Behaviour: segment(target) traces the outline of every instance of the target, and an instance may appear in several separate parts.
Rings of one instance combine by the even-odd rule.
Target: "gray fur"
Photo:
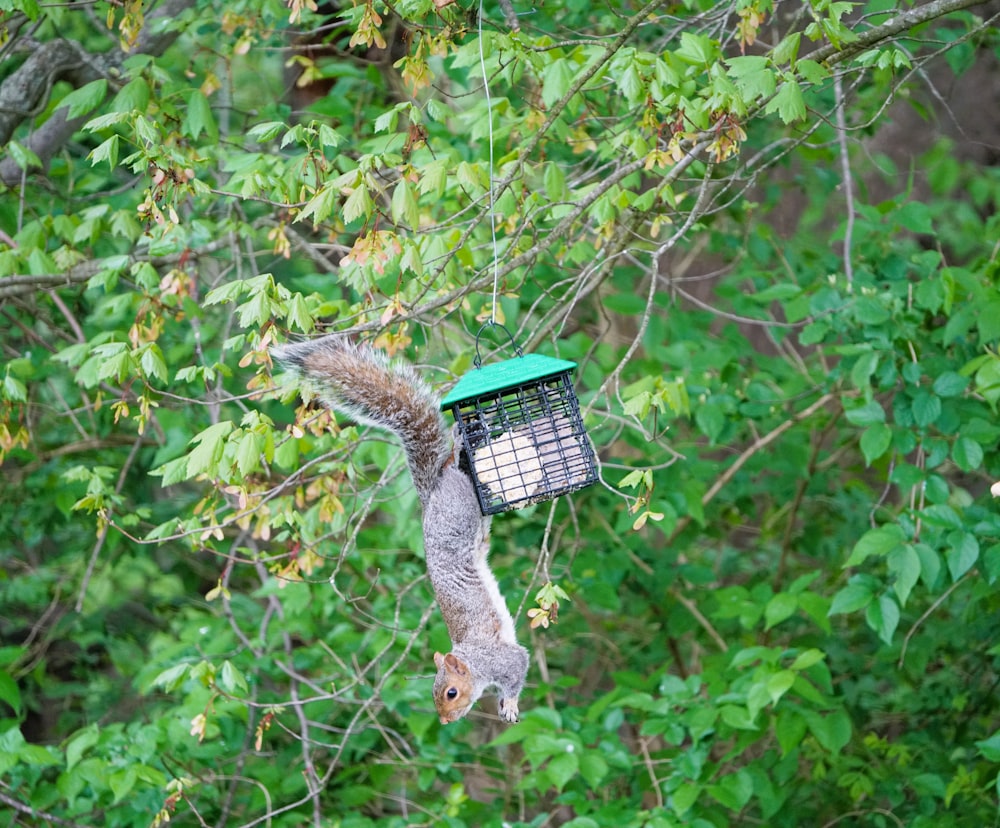
[[[424,545],[429,576],[453,643],[452,655],[459,661],[460,674],[440,666],[434,685],[434,699],[443,723],[463,717],[487,688],[498,689],[500,716],[509,722],[518,720],[518,698],[528,670],[529,652],[517,643],[512,618],[487,562],[490,519],[482,515],[471,479],[455,463],[449,430],[441,413],[439,398],[408,364],[393,361],[366,345],[356,346],[340,335],[271,348],[272,356],[296,374],[328,406],[362,422],[389,430],[400,438],[423,510]],[[457,704],[447,694],[455,691],[456,681],[464,692]]]

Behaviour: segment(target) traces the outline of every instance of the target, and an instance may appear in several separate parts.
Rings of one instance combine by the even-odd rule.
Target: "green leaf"
[[[8,142],[7,147],[8,154],[20,170],[26,170],[43,166],[41,160],[37,154],[20,143],[12,140]]]
[[[963,436],[956,440],[952,448],[952,457],[958,467],[966,472],[974,471],[982,465],[984,458],[983,448],[978,442]]]
[[[831,72],[825,65],[807,58],[798,61],[795,67],[795,71],[808,83],[814,85],[820,84],[827,80],[830,76]]]
[[[754,731],[759,729],[754,722],[754,718],[749,712],[747,708],[741,705],[727,704],[720,707],[720,715],[723,722],[730,727],[739,730]]]
[[[946,371],[939,375],[934,382],[932,387],[935,394],[941,397],[946,398],[958,396],[967,388],[971,381],[969,377],[960,374],[954,371]]]
[[[1000,543],[991,546],[982,553],[982,563],[983,573],[986,578],[988,584],[993,585],[1000,577]]]
[[[574,70],[567,58],[558,58],[551,63],[543,70],[542,79],[542,100],[546,107],[551,107],[559,101],[568,91],[574,79]]]
[[[168,378],[168,372],[165,360],[161,350],[156,343],[151,343],[145,347],[140,358],[140,365],[146,377],[160,380],[165,383]]]
[[[871,377],[876,371],[878,367],[880,358],[879,352],[872,350],[864,353],[859,356],[854,365],[851,372],[851,380],[853,385],[860,389],[866,389],[870,384]]]
[[[546,766],[546,774],[555,788],[561,792],[565,786],[579,771],[579,759],[576,752],[565,752],[553,757]]]
[[[807,724],[804,718],[792,708],[786,706],[778,711],[774,726],[774,730],[782,755],[786,755],[800,744],[807,731]]]
[[[912,546],[920,559],[921,571],[921,578],[927,587],[933,588],[940,574],[941,568],[941,559],[937,552],[925,543],[919,543]]]
[[[234,301],[245,293],[248,289],[248,283],[244,280],[234,280],[222,284],[209,292],[203,301],[204,305],[211,305],[222,304]]]
[[[163,671],[156,676],[151,683],[151,687],[162,687],[166,693],[172,692],[178,689],[186,679],[189,673],[190,664],[182,663],[173,666]]]
[[[236,461],[240,474],[245,478],[260,467],[260,462],[265,442],[264,435],[250,430],[242,436],[237,446]]]
[[[704,35],[697,35],[689,31],[681,31],[681,46],[676,52],[677,56],[690,63],[697,65],[707,65],[716,61],[718,48],[712,39]]]
[[[131,792],[137,780],[137,773],[135,767],[128,767],[111,774],[109,778],[109,786],[114,796],[114,803],[118,803]]]
[[[746,768],[738,771],[721,777],[718,783],[707,786],[706,791],[721,804],[729,810],[738,812],[748,803],[753,793],[753,780]]]
[[[61,764],[61,757],[57,756],[55,749],[39,745],[31,744],[25,744],[17,750],[16,754],[26,765],[46,767]]]
[[[918,234],[933,235],[934,231],[930,210],[927,205],[921,202],[913,201],[905,204],[896,212],[895,216],[900,225],[910,232]]]
[[[579,769],[582,776],[592,790],[596,790],[601,782],[607,775],[609,771],[608,763],[605,760],[599,753],[593,750],[588,750],[579,757]]]
[[[880,637],[886,644],[890,644],[900,618],[900,611],[899,606],[893,597],[887,593],[879,596],[877,601],[871,602],[866,609],[866,622]]]
[[[195,140],[204,132],[209,140],[216,140],[218,136],[218,129],[207,98],[200,90],[196,89],[191,92],[188,100],[187,111],[184,123],[185,133]]]
[[[991,298],[980,310],[977,322],[977,326],[983,343],[990,343],[1000,338],[1000,299],[996,298]]]
[[[790,669],[786,669],[773,674],[767,680],[767,688],[772,704],[776,705],[782,696],[792,687],[796,680],[797,674]]]
[[[765,56],[743,56],[727,59],[726,63],[728,67],[727,74],[731,77],[743,96],[749,101],[757,100],[768,97],[773,94],[776,88],[776,81],[774,72],[770,66],[770,61]]]
[[[391,212],[394,223],[407,225],[412,231],[419,228],[419,212],[417,203],[410,184],[404,179],[400,179],[393,192],[391,203]]]
[[[796,596],[784,592],[780,592],[773,596],[766,605],[764,614],[765,620],[765,630],[769,630],[773,627],[790,617],[795,613],[798,608],[798,600]]]
[[[623,413],[629,416],[635,417],[642,419],[646,417],[651,409],[652,397],[652,392],[648,391],[641,391],[625,401],[623,407]]]
[[[888,570],[894,577],[893,588],[901,606],[905,606],[909,596],[921,574],[921,565],[919,555],[911,544],[900,544],[888,552],[887,561]]]
[[[278,121],[270,121],[254,125],[246,133],[247,137],[258,142],[265,143],[274,139],[282,132],[287,129],[288,125],[284,122]]]
[[[299,440],[289,437],[276,446],[274,454],[274,462],[279,468],[286,469],[292,469],[296,466],[299,456]]]
[[[974,566],[979,557],[980,548],[978,540],[973,534],[962,531],[954,531],[947,536],[950,547],[946,553],[947,564],[953,581],[957,581]]]
[[[255,327],[260,328],[270,321],[274,308],[271,298],[266,290],[258,290],[251,295],[248,301],[240,305],[237,309],[237,317],[241,326],[245,328]]]
[[[162,477],[161,484],[164,487],[170,486],[188,479],[189,476],[187,472],[188,464],[188,459],[186,455],[167,462],[158,468],[153,470],[150,474]]]
[[[348,224],[359,218],[363,217],[367,218],[372,212],[374,205],[366,187],[362,184],[354,189],[345,201],[342,212],[343,221]],[[322,220],[317,211],[316,222]]]
[[[395,130],[398,121],[399,113],[399,109],[395,107],[377,116],[373,125],[373,129],[375,133],[387,132]]]
[[[57,109],[64,107],[69,107],[68,118],[74,119],[88,113],[97,107],[107,97],[108,82],[104,77],[90,82],[66,95],[58,104]]]
[[[903,542],[904,536],[902,529],[897,524],[889,524],[868,531],[857,541],[848,559],[844,564],[844,568],[858,566],[869,557],[874,556],[883,557]]]
[[[151,98],[151,89],[145,78],[141,76],[130,81],[118,91],[110,104],[113,114],[122,116],[121,122],[134,112],[146,112]],[[94,121],[90,121],[86,128],[90,129]]]
[[[447,182],[447,174],[450,166],[446,159],[438,159],[428,164],[422,168],[418,188],[421,195],[429,195],[435,199],[439,199],[443,196]]]
[[[103,161],[107,162],[110,168],[116,167],[118,162],[120,135],[114,134],[97,146],[90,154],[91,164],[95,165]]]
[[[828,613],[830,615],[853,613],[868,606],[872,600],[873,594],[871,587],[864,583],[858,582],[850,582],[835,594]]]
[[[340,191],[328,183],[321,188],[305,205],[296,217],[295,221],[304,221],[311,218],[315,226],[328,218],[334,210],[340,198]]]
[[[848,406],[848,401],[845,399],[845,417],[852,425],[861,426],[869,426],[885,422],[885,412],[879,403],[874,400],[870,400],[859,405],[852,404]]]
[[[706,436],[711,444],[715,444],[721,435],[726,423],[726,414],[721,405],[709,403],[698,407],[695,411],[695,421],[698,427]]]
[[[567,193],[565,177],[560,164],[553,162],[545,163],[544,182],[545,189],[549,199],[552,201],[564,201],[567,197]]]
[[[455,175],[459,185],[473,192],[480,190],[484,191],[488,188],[489,182],[489,178],[488,171],[478,164],[462,161],[457,167],[455,171]]]
[[[8,372],[5,376],[2,385],[3,397],[14,402],[27,402],[27,389],[23,382]]]
[[[804,100],[799,86],[792,76],[786,76],[778,91],[765,107],[765,114],[771,114],[777,112],[783,123],[788,124],[805,118],[806,112]]]
[[[842,709],[837,709],[826,715],[810,710],[803,712],[810,730],[823,749],[836,756],[850,741],[852,730],[851,721],[846,711]]]
[[[296,292],[292,296],[288,303],[288,312],[286,316],[286,323],[289,328],[297,328],[303,333],[311,333],[315,325],[315,321],[306,301],[301,293]]]
[[[227,660],[223,662],[221,673],[219,677],[219,685],[223,691],[230,694],[234,694],[238,691],[243,693],[244,695],[249,694],[249,689],[246,681],[242,673],[233,665],[231,661]]]
[[[187,456],[187,477],[191,478],[203,473],[213,475],[219,471],[217,467],[222,456],[227,435],[232,432],[234,426],[231,421],[222,421],[211,426],[198,433],[190,442],[197,445]]]
[[[347,139],[335,129],[326,123],[321,123],[318,128],[318,135],[321,145],[325,147],[337,148],[343,144]]]
[[[814,648],[810,648],[797,656],[789,668],[794,671],[802,671],[826,659],[826,654],[821,650]]]
[[[682,782],[673,792],[670,798],[670,805],[675,814],[680,818],[689,811],[699,799],[702,791],[702,785],[689,782]]]
[[[892,439],[892,429],[884,423],[875,423],[867,428],[862,434],[860,441],[860,445],[867,466],[871,466],[873,462],[884,455],[891,445]]]
[[[75,735],[69,742],[66,747],[66,758],[67,770],[72,770],[75,765],[81,760],[86,750],[98,743],[100,736],[98,725],[96,723],[89,726]]]
[[[0,671],[0,702],[4,702],[12,708],[16,716],[20,717],[22,710],[22,705],[20,692],[17,684],[11,676],[5,671]]]
[[[785,36],[772,50],[771,57],[774,63],[778,65],[787,64],[794,66],[796,62],[800,46],[801,38],[801,33],[796,31]]]
[[[921,389],[914,395],[911,405],[912,414],[917,425],[925,428],[935,423],[942,413],[942,404],[940,398],[926,389]]]
[[[1000,763],[1000,729],[984,740],[975,742],[976,747],[978,748],[980,753],[987,761],[995,763]]]

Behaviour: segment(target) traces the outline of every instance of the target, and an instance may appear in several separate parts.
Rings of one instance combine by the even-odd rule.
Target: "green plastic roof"
[[[457,403],[476,398],[503,389],[514,387],[573,370],[576,366],[575,362],[534,354],[528,354],[473,369],[459,380],[442,402],[442,408],[446,408]]]

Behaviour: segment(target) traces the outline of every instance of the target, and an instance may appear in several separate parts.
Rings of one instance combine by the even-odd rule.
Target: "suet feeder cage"
[[[596,483],[598,476],[595,457],[585,431],[571,377],[576,363],[540,355],[523,355],[518,347],[516,357],[482,367],[477,336],[475,369],[461,378],[442,402],[442,409],[453,413],[463,447],[461,462],[472,478],[484,516],[546,501]]]

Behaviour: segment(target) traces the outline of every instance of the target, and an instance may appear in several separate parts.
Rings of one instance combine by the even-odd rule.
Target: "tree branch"
[[[69,74],[73,74],[76,82],[81,85],[103,76],[103,72],[94,65],[94,59],[75,42],[66,40],[56,40],[40,44],[29,41],[30,54],[23,64],[0,85],[0,143],[6,144],[22,121],[35,115],[43,108],[54,82]]]
[[[40,289],[69,286],[87,281],[103,269],[104,263],[99,260],[88,260],[75,265],[63,273],[34,274],[26,275],[19,274],[0,278],[0,301],[11,297],[35,292]],[[195,258],[213,253],[229,245],[227,238],[214,241],[196,250],[186,250],[179,253],[157,257],[137,255],[129,257],[129,265],[139,262],[149,262],[155,267],[160,267],[174,265],[186,258]]]
[[[71,75],[77,86],[102,77],[117,77],[126,58],[136,54],[161,55],[178,37],[179,31],[168,28],[168,23],[184,10],[194,4],[194,0],[167,0],[149,14],[133,48],[126,52],[118,50],[97,56],[85,52],[74,42],[62,40],[52,41],[36,47],[30,58],[0,86],[0,144],[6,144],[17,127],[43,107],[56,80]],[[48,162],[89,118],[89,114],[70,119],[66,108],[59,108],[29,136],[24,145],[42,161],[42,169],[47,169]],[[12,187],[21,182],[22,170],[9,155],[0,164],[0,183]]]
[[[930,3],[903,11],[884,23],[860,33],[857,40],[844,45],[839,49],[830,43],[822,46],[805,56],[811,60],[827,63],[832,66],[843,62],[880,42],[902,33],[918,25],[955,12],[979,5],[984,5],[988,0],[933,0]]]

